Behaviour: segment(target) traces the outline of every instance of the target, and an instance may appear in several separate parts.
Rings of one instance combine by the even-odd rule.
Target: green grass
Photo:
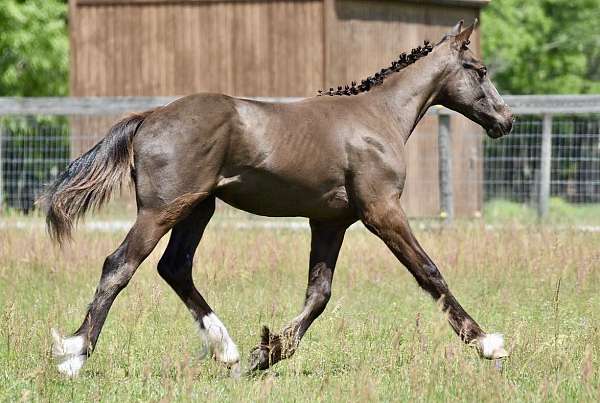
[[[600,226],[600,204],[576,204],[570,203],[560,198],[551,198],[549,202],[548,216],[544,219],[544,224],[564,226]],[[531,225],[539,222],[536,207],[500,199],[495,199],[485,203],[484,208],[484,219],[487,223],[498,224],[515,223],[523,225]]]
[[[41,229],[0,229],[0,400],[50,401],[257,401],[400,401],[407,400],[430,401],[597,401],[600,397],[600,234],[539,227],[534,231],[509,227],[491,232],[476,223],[438,231],[419,231],[419,239],[441,268],[458,299],[485,330],[504,332],[510,355],[499,372],[492,362],[479,359],[475,351],[459,342],[435,305],[380,242],[363,229],[349,231],[338,263],[331,302],[307,334],[295,356],[256,378],[229,379],[227,370],[211,360],[199,361],[200,340],[188,311],[156,273],[155,266],[165,245],[164,239],[114,304],[95,352],[77,379],[67,379],[57,374],[50,356],[50,328],[54,326],[67,333],[78,327],[95,288],[104,256],[117,246],[124,234],[79,232],[73,245],[61,251],[53,247]],[[304,295],[309,248],[309,231],[271,230],[231,230],[214,225],[209,227],[196,258],[195,281],[221,318],[246,359],[264,323],[277,331],[298,312]],[[556,303],[557,281],[562,281]]]
[[[514,224],[527,226],[540,224],[562,226],[600,226],[600,204],[588,203],[583,204],[570,203],[560,198],[550,198],[548,215],[541,223],[538,217],[536,207],[525,203],[519,203],[501,199],[495,199],[488,201],[484,204],[482,218],[458,218],[458,221],[472,222],[474,220],[481,220],[487,224],[498,225],[510,225]],[[94,212],[93,219],[101,221],[120,220],[127,220],[132,221],[135,216],[135,201],[131,194],[125,191],[122,196],[113,201],[99,212]],[[218,202],[217,207],[218,213],[213,220],[226,222],[230,221],[245,220],[254,221],[261,218],[230,207],[224,203]],[[37,209],[27,217],[15,209],[7,209],[0,212],[2,220],[8,220],[39,223],[43,213]],[[439,222],[439,217],[422,217],[414,219],[422,223]],[[296,221],[292,218],[278,218],[277,221],[288,220]]]

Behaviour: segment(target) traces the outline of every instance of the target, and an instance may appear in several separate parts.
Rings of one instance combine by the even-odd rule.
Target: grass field
[[[0,229],[0,400],[85,401],[156,401],[160,400],[273,401],[455,401],[591,401],[600,399],[600,234],[540,227],[487,229],[481,224],[460,224],[454,229],[418,231],[419,239],[441,268],[460,302],[486,330],[504,332],[511,357],[503,362],[502,371],[459,342],[434,304],[380,242],[361,227],[348,233],[337,268],[331,303],[308,333],[295,356],[258,377],[231,380],[226,369],[211,360],[200,361],[201,342],[188,311],[156,273],[155,267],[165,242],[146,261],[114,305],[94,354],[78,379],[65,379],[55,371],[50,355],[50,327],[57,327],[64,332],[73,331],[79,324],[95,288],[104,256],[117,246],[124,233],[79,232],[73,245],[61,251],[53,247],[41,229]],[[307,231],[256,229],[235,230],[212,224],[207,232],[196,257],[195,279],[203,294],[216,310],[245,357],[258,340],[261,324],[278,330],[299,311],[304,293],[307,271],[309,236]]]
[[[585,204],[570,203],[560,198],[551,198],[549,202],[548,216],[544,220],[544,224],[558,226],[600,227],[600,204],[589,203]],[[533,225],[537,224],[539,221],[536,208],[527,204],[512,202],[500,199],[495,199],[485,203],[484,208],[483,219],[486,223],[506,225],[506,224]]]

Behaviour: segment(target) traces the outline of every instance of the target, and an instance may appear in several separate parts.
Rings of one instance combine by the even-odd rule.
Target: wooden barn
[[[199,92],[219,92],[241,96],[314,96],[317,90],[360,80],[386,66],[402,52],[421,44],[426,39],[434,41],[440,38],[459,20],[472,21],[489,0],[215,0],[70,0],[71,79],[71,96],[176,96]],[[436,216],[439,212],[437,129],[437,117],[426,117],[409,141],[409,174],[403,203],[412,216]],[[482,209],[482,138],[479,128],[461,117],[452,117],[452,131],[455,210],[457,215],[469,216]],[[472,48],[479,49],[479,31],[472,37]]]

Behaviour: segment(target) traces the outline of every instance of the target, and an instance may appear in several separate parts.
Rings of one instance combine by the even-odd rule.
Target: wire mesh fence
[[[29,213],[34,207],[34,203],[44,183],[48,182],[66,167],[70,159],[70,134],[68,126],[63,119],[39,119],[30,118],[5,120],[0,128],[1,153],[0,157],[1,189],[2,203],[5,207]]]
[[[51,116],[4,117],[0,122],[0,202],[4,209],[13,209],[27,213],[34,209],[34,201],[45,184],[53,179],[68,165],[69,161],[94,144],[113,119],[112,114],[110,119],[104,119],[104,123],[90,130],[90,124],[81,124],[81,117]],[[475,156],[474,164],[481,164],[483,173],[474,179],[483,183],[477,183],[483,190],[484,203],[500,199],[523,204],[535,205],[539,200],[542,161],[543,117],[539,115],[519,115],[511,135],[501,139],[492,140],[480,135],[483,143],[482,152]],[[560,198],[570,203],[586,205],[600,202],[600,114],[584,113],[554,114],[551,129],[550,196]],[[461,135],[475,135],[472,133],[465,133]]]
[[[600,203],[600,115],[572,116],[555,116],[552,123],[551,152],[550,196],[559,197],[571,203]],[[484,190],[485,200],[502,199],[518,202],[536,204],[539,196],[542,132],[542,116],[519,116],[515,124],[511,135],[498,140],[486,139],[483,158],[484,174]]]

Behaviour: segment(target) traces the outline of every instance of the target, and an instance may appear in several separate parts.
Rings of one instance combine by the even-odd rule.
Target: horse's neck
[[[435,59],[435,53],[407,67],[385,81],[379,91],[373,91],[373,95],[381,97],[387,114],[393,119],[405,142],[408,141],[410,135],[418,123],[435,101],[443,80],[444,65]]]

